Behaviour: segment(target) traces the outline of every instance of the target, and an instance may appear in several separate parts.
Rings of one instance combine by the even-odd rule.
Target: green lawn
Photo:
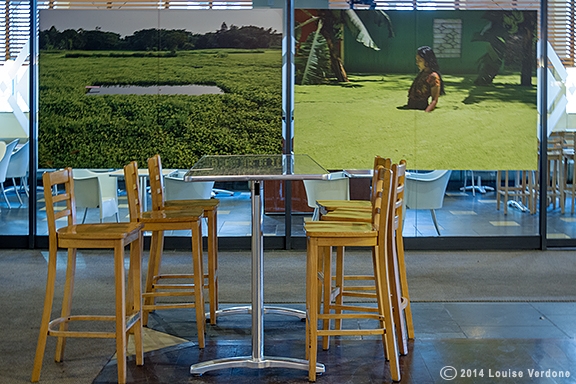
[[[446,95],[441,97],[437,109],[431,113],[396,108],[407,103],[407,92],[415,75],[350,75],[351,83],[346,85],[295,86],[295,109],[294,152],[309,154],[328,169],[371,169],[374,155],[390,157],[395,161],[406,158],[409,169],[437,169],[512,170],[537,168],[537,128],[536,87],[519,87],[519,75],[498,76],[491,87],[480,87],[472,85],[475,75],[465,76],[444,76]]]
[[[157,153],[161,155],[164,168],[189,168],[204,154],[281,153],[282,103],[281,53],[280,49],[260,50],[217,49],[179,52],[173,57],[157,57],[145,52],[65,52],[42,52],[39,61],[39,167],[44,168],[61,167],[120,168],[134,159],[143,167],[147,159]],[[224,94],[190,96],[186,95],[86,95],[86,86],[103,85],[129,85],[150,86],[157,85],[181,85],[194,84],[215,85],[224,90]]]

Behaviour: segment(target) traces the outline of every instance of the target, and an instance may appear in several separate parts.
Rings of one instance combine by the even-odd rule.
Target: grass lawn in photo
[[[42,51],[39,60],[39,168],[75,167],[80,168],[120,168],[133,160],[144,166],[148,157],[160,154],[165,168],[190,168],[202,155],[282,153],[282,86],[281,69],[282,61],[280,49],[206,49],[202,50],[169,52],[95,51]],[[216,86],[222,90],[223,94],[183,95],[139,94],[111,94],[89,95],[86,87],[111,86],[135,86],[146,87],[179,86],[192,84]]]
[[[415,110],[397,109],[407,103],[407,93],[416,74],[403,75],[399,74],[365,75],[349,75],[350,83],[318,85],[296,85],[295,90],[295,101],[294,152],[310,155],[327,169],[371,169],[374,155],[392,158],[395,162],[406,158],[409,169],[430,170],[434,169],[513,170],[537,170],[537,126],[536,87],[520,87],[520,74],[498,75],[491,86],[477,86],[472,83],[478,74],[457,76],[443,75],[447,95],[441,96],[436,109],[431,113]]]

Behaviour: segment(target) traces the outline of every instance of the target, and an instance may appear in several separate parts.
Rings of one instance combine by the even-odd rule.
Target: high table
[[[199,375],[208,371],[220,369],[241,367],[257,369],[276,367],[308,370],[308,360],[285,357],[272,357],[264,356],[264,336],[263,317],[264,313],[273,312],[289,314],[293,314],[299,317],[305,317],[305,313],[285,308],[269,307],[264,307],[263,290],[263,246],[261,225],[263,214],[263,180],[289,180],[328,179],[328,171],[307,155],[227,155],[225,156],[204,156],[190,169],[184,177],[184,181],[249,181],[251,190],[252,228],[252,237],[251,248],[252,252],[251,306],[222,310],[217,313],[224,314],[227,310],[231,313],[248,312],[252,315],[252,355],[217,359],[198,363],[191,366],[189,373]],[[317,364],[317,372],[322,373],[325,369],[323,364]]]

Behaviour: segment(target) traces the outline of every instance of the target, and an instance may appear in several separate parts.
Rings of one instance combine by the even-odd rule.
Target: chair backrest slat
[[[373,174],[371,183],[371,187],[370,200],[371,201],[373,206],[375,206],[374,205],[376,190],[374,187],[376,184],[378,177],[377,171],[378,167],[383,167],[387,169],[391,168],[392,163],[390,158],[384,158],[379,156],[375,156],[374,161],[373,170]]]
[[[160,210],[164,209],[165,200],[164,191],[164,185],[162,171],[162,167],[160,155],[157,154],[152,157],[148,159],[148,167],[150,182],[152,206],[152,210]]]
[[[136,161],[132,161],[124,167],[125,187],[126,187],[128,204],[130,221],[133,222],[137,222],[140,217],[141,219],[142,212],[142,208],[140,200],[139,181],[138,170],[138,166]]]
[[[396,198],[393,210],[394,218],[394,224],[392,229],[396,230],[400,228],[402,222],[404,206],[404,197],[406,174],[406,160],[401,160],[396,169],[397,176],[396,177],[397,181],[396,192]]]
[[[386,232],[387,228],[388,218],[390,206],[390,200],[392,192],[392,174],[391,170],[379,165],[374,171],[377,173],[376,183],[374,187],[375,189],[375,196],[374,204],[372,208],[372,223],[374,230]]]
[[[76,224],[76,210],[74,192],[74,182],[72,176],[72,168],[67,168],[57,171],[44,173],[42,177],[46,207],[47,220],[49,232],[50,241],[55,241],[56,237],[56,220],[67,218],[67,225],[72,225]],[[66,204],[64,209],[59,205],[57,210],[56,205],[63,202]],[[64,191],[59,193],[58,186],[64,185]]]

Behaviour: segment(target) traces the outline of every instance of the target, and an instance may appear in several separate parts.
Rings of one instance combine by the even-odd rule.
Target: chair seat
[[[141,217],[139,218],[139,222],[145,223],[187,223],[195,220],[199,220],[203,216],[203,211],[201,208],[193,209],[181,210],[174,210],[152,211],[143,212]]]
[[[200,199],[196,200],[166,200],[164,203],[164,209],[172,209],[180,207],[192,208],[197,207],[205,209],[203,210],[208,210],[217,208],[219,204],[219,199]]]
[[[360,210],[343,208],[339,208],[332,211],[328,212],[321,217],[321,221],[340,221],[359,222],[363,222],[370,223],[372,219],[372,215],[371,211],[364,211]]]
[[[138,223],[96,223],[92,224],[80,224],[62,227],[57,230],[58,236],[60,240],[67,239],[74,239],[79,240],[83,239],[88,240],[103,240],[107,239],[112,240],[120,240],[137,236],[143,225]]]
[[[308,237],[356,237],[360,236],[369,237],[376,237],[378,233],[373,227],[371,223],[341,222],[331,222],[316,221],[314,222],[309,222],[305,224],[305,230]]]
[[[341,208],[352,208],[354,209],[371,211],[372,207],[372,203],[368,200],[318,200],[317,204],[329,212]]]

